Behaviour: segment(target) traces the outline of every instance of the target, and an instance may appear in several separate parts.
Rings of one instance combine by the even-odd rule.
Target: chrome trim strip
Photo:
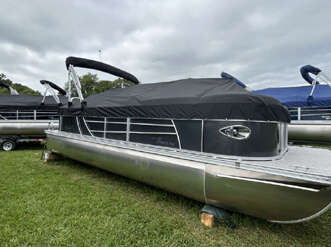
[[[273,123],[277,124],[281,122],[273,121],[253,120],[241,119],[208,119],[208,121],[235,121],[252,122],[269,123]],[[170,120],[168,121],[175,120],[185,120],[200,121],[205,119],[194,118],[192,119],[182,118],[148,118],[150,120]],[[123,119],[123,117],[110,117],[113,119]],[[146,118],[130,118],[133,120],[146,119]],[[101,118],[103,117],[97,116],[90,116],[88,117],[95,118]],[[126,124],[126,122],[115,122],[117,123],[121,123]],[[112,122],[107,122],[110,123]]]
[[[314,192],[318,192],[321,190],[306,187],[294,185],[291,185],[283,183],[269,181],[254,179],[241,177],[228,175],[217,174],[217,177],[233,179],[245,181],[250,182],[261,183],[270,185],[274,185],[278,186],[291,188],[296,189],[297,189]]]
[[[150,126],[167,127],[173,127],[173,125],[169,124],[161,124],[145,123],[138,123],[132,122],[129,124],[133,125]],[[93,123],[104,123],[104,121],[90,120],[86,120],[86,122]],[[109,124],[121,124],[126,125],[126,122],[106,122]]]
[[[146,123],[135,123],[131,122],[131,125],[138,125],[147,126],[151,126],[166,127],[173,127],[173,125],[167,124],[160,124]],[[173,121],[172,119],[171,121]]]
[[[271,220],[267,220],[274,223],[290,224],[297,223],[298,223],[306,221],[308,221],[319,216],[328,211],[331,207],[331,201],[328,205],[316,213],[312,215],[305,218],[294,220],[285,221]]]
[[[134,131],[130,131],[130,134],[148,134],[146,135],[152,134],[169,135],[176,135],[176,133],[172,132],[142,132]],[[128,132],[126,131],[106,131],[106,133],[110,133],[125,134]],[[91,132],[103,133],[105,131],[99,130],[91,130]]]

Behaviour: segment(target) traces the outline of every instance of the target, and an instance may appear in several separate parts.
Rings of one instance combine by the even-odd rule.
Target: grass
[[[198,202],[145,185],[77,162],[70,160],[52,161],[46,165],[40,160],[41,150],[37,147],[12,152],[0,152],[0,246],[312,246],[331,246],[331,211],[312,221],[293,225],[285,225],[273,224],[256,218],[234,213],[233,218],[237,225],[237,229],[231,230],[222,224],[211,229],[205,227],[200,223],[199,212],[203,205]]]

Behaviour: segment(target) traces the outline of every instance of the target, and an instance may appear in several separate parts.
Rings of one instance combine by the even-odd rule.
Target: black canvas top
[[[137,78],[133,75],[125,71],[110,65],[101,62],[83,58],[77,57],[68,57],[66,60],[66,66],[68,70],[70,65],[77,67],[91,69],[97,70],[117,76],[132,82],[135,84],[139,84],[139,82]]]
[[[115,117],[159,118],[194,119],[239,119],[290,122],[290,118],[287,110],[276,99],[266,96],[252,94],[234,82],[233,79],[221,78],[201,78],[197,79],[188,79],[159,83],[155,83],[135,85],[128,88],[123,88],[112,89],[99,94],[90,96],[86,98],[86,105],[82,108],[80,103],[76,101],[71,107],[66,106],[61,108],[62,114],[69,115],[87,115]]]
[[[59,107],[57,103],[54,99],[53,96],[46,96],[46,98],[43,106],[41,104],[43,97],[44,96],[38,95],[34,95],[23,94],[19,95],[0,95],[0,111],[2,112],[16,110],[40,110],[38,109],[47,110],[57,110]],[[66,97],[62,96],[58,96],[63,105],[67,103]]]

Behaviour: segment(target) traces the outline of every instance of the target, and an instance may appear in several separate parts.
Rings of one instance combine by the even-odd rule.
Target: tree
[[[20,94],[27,94],[40,95],[40,92],[34,90],[30,88],[19,83],[14,83],[9,79],[7,78],[5,74],[1,73],[0,74],[0,81],[8,85],[13,88]],[[9,93],[7,88],[0,88],[0,94],[7,94]]]
[[[129,87],[133,85],[133,83],[124,79],[120,78],[117,79],[113,81],[105,80],[100,80],[99,82],[97,75],[95,74],[88,73],[78,78],[79,79],[81,84],[82,93],[84,98],[88,97],[87,96],[103,92],[104,91],[115,88]],[[72,97],[76,97],[78,96],[77,91],[72,81],[71,86],[71,95]],[[65,90],[67,91],[69,87],[67,81],[65,84]]]

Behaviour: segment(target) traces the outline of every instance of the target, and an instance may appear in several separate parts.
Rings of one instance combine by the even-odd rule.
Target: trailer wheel
[[[11,151],[15,149],[16,145],[16,143],[11,140],[4,140],[6,141],[2,142],[2,146],[1,144],[3,150],[6,151]]]

